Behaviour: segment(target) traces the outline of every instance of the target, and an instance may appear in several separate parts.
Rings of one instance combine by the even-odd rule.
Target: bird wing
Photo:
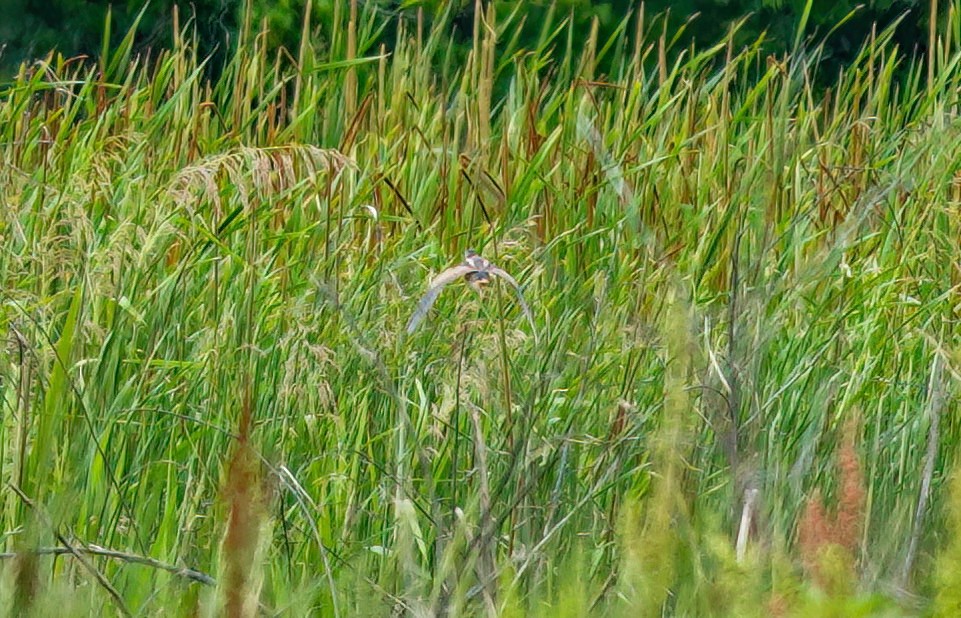
[[[459,265],[447,269],[439,274],[432,282],[428,290],[420,300],[407,326],[407,333],[409,334],[413,332],[424,318],[444,287],[449,283],[476,270],[475,268],[464,265]]]
[[[534,330],[534,322],[532,313],[522,293],[519,285],[513,277],[505,271],[500,268],[495,266],[490,266],[489,272],[505,280],[514,288],[520,304],[533,330]]]

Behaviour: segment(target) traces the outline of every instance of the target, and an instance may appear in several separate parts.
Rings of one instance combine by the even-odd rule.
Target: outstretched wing
[[[412,333],[427,314],[429,310],[436,300],[442,290],[447,284],[476,270],[472,267],[464,265],[461,265],[449,268],[438,275],[432,282],[428,290],[420,300],[408,324],[407,329],[408,334]]]
[[[495,266],[490,266],[489,272],[505,280],[514,288],[520,304],[527,318],[531,325],[532,331],[535,331],[533,316],[531,311],[522,293],[519,285],[515,279],[505,271],[500,268]]]

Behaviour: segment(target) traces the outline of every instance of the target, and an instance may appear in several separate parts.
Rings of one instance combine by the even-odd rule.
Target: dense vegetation
[[[931,10],[945,12],[946,3],[915,0],[877,0],[866,3],[855,0],[812,1],[812,9],[805,18],[805,0],[564,0],[488,0],[501,21],[515,12],[527,21],[512,34],[522,48],[533,48],[545,19],[568,18],[577,44],[587,38],[596,26],[601,41],[613,36],[626,16],[643,8],[648,15],[667,15],[668,32],[677,32],[682,48],[691,42],[704,49],[727,36],[732,26],[740,23],[734,42],[737,50],[763,36],[765,52],[779,54],[792,49],[799,22],[806,21],[808,34],[823,42],[821,79],[826,82],[835,79],[838,69],[850,62],[875,26],[881,29],[896,24],[892,35],[908,55],[927,50],[928,16]],[[0,0],[0,76],[9,73],[21,61],[43,56],[53,47],[68,56],[79,54],[96,55],[102,50],[105,39],[115,45],[135,23],[139,24],[134,43],[137,52],[169,46],[176,2],[164,1],[145,3],[138,0],[54,0],[37,4],[22,0]],[[329,43],[336,37],[341,14],[349,11],[347,0],[291,0],[265,2],[257,0],[195,0],[180,4],[180,22],[191,21],[197,36],[197,48],[201,56],[214,55],[206,70],[218,72],[236,44],[246,9],[254,23],[268,26],[267,46],[297,49],[304,30],[303,15],[312,15],[307,29],[314,41]],[[357,0],[357,5],[377,23],[371,43],[393,46],[399,23],[413,24],[419,19],[445,30],[458,57],[466,56],[472,43],[477,0]],[[596,69],[606,74],[613,66],[602,58]],[[106,34],[103,25],[108,16],[112,26]]]
[[[7,337],[0,367],[0,529],[4,536],[0,605],[8,615],[570,615],[954,615],[961,586],[961,486],[947,490],[961,435],[954,395],[959,371],[961,151],[959,22],[953,8],[927,61],[903,61],[889,30],[877,32],[826,94],[815,89],[822,50],[804,45],[802,27],[793,54],[776,59],[728,40],[697,51],[676,48],[658,20],[638,13],[608,41],[548,20],[526,53],[514,37],[521,24],[489,14],[475,25],[466,63],[450,41],[448,21],[424,29],[399,21],[392,51],[368,44],[379,31],[379,12],[339,13],[328,40],[275,55],[250,19],[217,82],[206,82],[190,31],[176,30],[172,49],[145,59],[132,53],[133,35],[91,64],[59,59],[23,66],[0,99],[0,327]],[[471,246],[516,277],[535,316],[532,328],[502,283],[476,294],[460,282],[448,286],[420,329],[407,337],[404,326],[432,277],[459,260]],[[602,56],[611,73],[597,80]]]

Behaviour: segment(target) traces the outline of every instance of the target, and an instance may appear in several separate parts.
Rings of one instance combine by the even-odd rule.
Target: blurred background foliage
[[[133,0],[51,0],[47,2],[36,2],[32,0],[0,0],[0,70],[7,75],[21,62],[43,57],[54,48],[66,56],[87,55],[95,58],[103,47],[108,13],[110,18],[109,41],[113,49],[140,17],[136,45],[139,51],[170,47],[174,8],[178,2]],[[236,0],[193,0],[179,3],[181,20],[193,19],[201,51],[204,56],[220,51],[221,58],[235,36],[243,3]],[[290,3],[282,1],[269,3],[279,7]]]
[[[607,0],[493,0],[499,18],[513,14],[526,21],[516,49],[535,47],[547,17],[571,19],[573,44],[586,39],[596,19],[601,41],[612,35],[628,16],[642,8],[650,20],[666,16],[668,32],[680,32],[679,50],[692,43],[702,48],[723,39],[733,25],[744,20],[734,40],[737,45],[748,45],[764,35],[765,52],[776,54],[792,49],[806,0]],[[161,1],[52,0],[41,4],[27,0],[0,0],[0,73],[9,76],[22,61],[41,58],[53,48],[66,56],[85,55],[95,57],[103,45],[108,12],[110,17],[109,42],[114,46],[139,18],[136,47],[140,52],[170,46],[175,2]],[[821,77],[829,79],[850,60],[876,24],[880,30],[902,17],[895,36],[903,54],[923,53],[926,47],[930,3],[917,0],[814,0],[804,33],[818,41],[826,37]],[[180,23],[193,22],[201,56],[213,56],[208,68],[216,72],[236,42],[248,2],[258,28],[263,22],[269,26],[271,47],[298,50],[307,0],[196,0],[179,4]],[[378,13],[382,27],[360,42],[369,48],[383,43],[389,49],[399,27],[417,28],[418,18],[426,30],[435,20],[447,19],[457,57],[467,57],[474,23],[475,0],[358,0],[359,10]],[[347,20],[351,0],[311,0],[311,43],[321,46],[328,44],[336,20]],[[607,68],[602,57],[597,68],[603,73]]]

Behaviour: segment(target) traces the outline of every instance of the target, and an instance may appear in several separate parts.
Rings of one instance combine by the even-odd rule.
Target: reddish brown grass
[[[38,576],[39,565],[38,556],[33,552],[25,551],[18,554],[15,563],[16,574],[15,576],[12,615],[27,615],[31,608],[40,588],[39,575]]]
[[[839,575],[849,576],[853,578],[856,555],[863,527],[865,495],[864,480],[856,449],[857,422],[852,420],[845,424],[843,436],[837,452],[840,481],[837,510],[832,514],[827,511],[819,490],[815,489],[806,503],[798,525],[798,545],[802,564],[805,570],[818,586],[826,589],[835,587]],[[835,558],[833,568],[825,563],[830,552]],[[838,571],[838,565],[844,573]]]
[[[768,614],[774,618],[781,618],[789,615],[790,609],[790,604],[785,596],[773,591],[768,602]]]
[[[263,512],[262,499],[258,481],[258,461],[249,443],[251,416],[250,396],[247,396],[240,423],[239,437],[229,467],[225,488],[225,495],[229,508],[229,518],[222,548],[224,564],[223,586],[224,600],[224,615],[240,617],[256,616],[257,607],[255,574],[260,528]]]

